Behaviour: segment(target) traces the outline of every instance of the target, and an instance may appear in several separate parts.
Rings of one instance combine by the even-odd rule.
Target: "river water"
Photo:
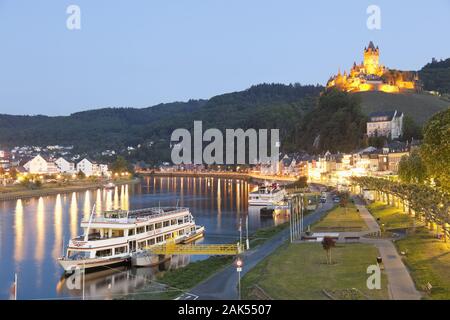
[[[88,219],[93,208],[98,214],[103,210],[120,208],[126,210],[162,206],[182,206],[189,207],[198,225],[204,225],[206,229],[205,237],[198,242],[205,243],[227,243],[236,242],[239,238],[239,226],[241,220],[245,234],[247,215],[249,234],[260,228],[284,222],[286,218],[282,214],[276,218],[260,216],[258,209],[248,208],[248,194],[255,186],[245,181],[219,178],[169,177],[145,177],[137,184],[119,186],[112,190],[102,189],[21,200],[0,202],[0,299],[8,299],[11,294],[10,289],[14,280],[14,273],[18,275],[17,299],[81,299],[82,291],[76,280],[64,277],[62,269],[57,262],[57,258],[62,255],[64,245],[71,238],[81,234],[80,223],[83,219]],[[85,297],[92,299],[108,299],[117,297],[123,294],[131,294],[154,278],[159,271],[184,266],[193,261],[206,258],[205,256],[178,256],[157,267],[149,268],[122,267],[91,273],[86,276],[84,288]]]

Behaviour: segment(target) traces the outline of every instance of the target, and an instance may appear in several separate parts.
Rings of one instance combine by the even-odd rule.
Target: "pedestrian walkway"
[[[408,271],[396,249],[392,241],[388,239],[376,239],[362,238],[361,242],[375,245],[378,249],[381,257],[383,261],[384,269],[388,279],[388,286],[390,298],[394,300],[417,300],[421,299],[421,295],[416,289],[413,281]],[[365,206],[356,204],[360,214],[366,223],[369,229],[369,233],[379,232],[379,226],[374,218]]]

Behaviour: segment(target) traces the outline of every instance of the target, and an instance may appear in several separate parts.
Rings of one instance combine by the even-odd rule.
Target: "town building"
[[[26,169],[28,173],[35,174],[54,174],[58,173],[58,168],[54,162],[50,160],[46,159],[39,154],[38,155],[26,163],[25,162],[24,168]]]
[[[367,136],[371,137],[382,136],[386,137],[390,139],[398,139],[402,135],[403,131],[403,120],[404,116],[402,112],[399,112],[396,110],[392,111],[388,111],[376,112],[369,114],[369,119],[367,123]]]
[[[98,164],[85,158],[76,164],[76,172],[80,172],[84,173],[86,177],[93,176],[109,176],[108,166],[104,164]]]
[[[61,173],[72,174],[76,173],[75,166],[76,165],[72,162],[67,161],[67,160],[62,157],[59,157],[55,162],[55,163],[58,168],[58,172]]]

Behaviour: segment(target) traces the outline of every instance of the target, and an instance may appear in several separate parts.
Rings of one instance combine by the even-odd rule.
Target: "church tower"
[[[368,47],[364,49],[364,62],[363,62],[366,73],[372,75],[378,75],[380,69],[379,66],[379,48],[374,46],[373,42],[371,40]]]

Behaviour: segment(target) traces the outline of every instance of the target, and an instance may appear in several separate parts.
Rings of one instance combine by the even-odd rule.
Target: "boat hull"
[[[93,271],[104,268],[111,268],[120,265],[127,264],[131,261],[129,257],[116,257],[118,258],[104,259],[97,259],[75,260],[61,258],[57,260],[66,273],[70,274],[78,270],[86,270],[86,272]]]

